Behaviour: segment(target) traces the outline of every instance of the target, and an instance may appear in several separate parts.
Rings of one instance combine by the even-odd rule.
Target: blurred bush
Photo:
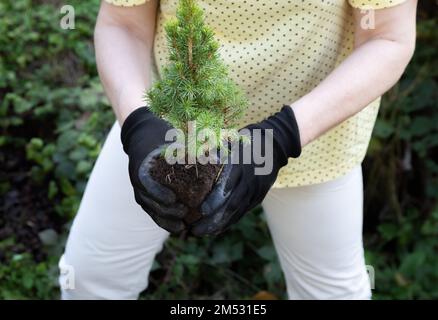
[[[0,298],[58,298],[56,263],[64,242],[68,226],[76,211],[89,174],[114,117],[104,95],[97,76],[92,43],[92,34],[99,1],[70,1],[76,12],[76,28],[73,32],[59,27],[61,0],[5,0],[0,3],[0,280]],[[438,41],[436,3],[420,2],[417,52],[402,80],[384,98],[364,168],[366,185],[365,224],[367,261],[374,266],[376,275],[375,298],[438,298],[438,237],[437,178],[438,174],[437,47]],[[285,289],[281,271],[263,215],[259,209],[248,215],[225,236],[215,240],[172,238],[158,257],[151,274],[150,285],[144,298],[182,298],[186,297],[249,298],[265,290],[279,298],[285,298]]]
[[[393,89],[384,96],[381,108],[365,163],[365,219],[366,243],[368,262],[376,267],[376,284],[375,297],[388,298],[438,298],[438,203],[438,65],[437,61],[438,49],[434,44],[438,43],[437,3],[424,1],[420,3],[419,21],[417,31],[417,46],[415,55],[401,80]]]

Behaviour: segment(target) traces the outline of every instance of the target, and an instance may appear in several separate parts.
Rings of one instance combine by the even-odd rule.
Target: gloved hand
[[[255,175],[255,168],[260,167],[252,156],[249,164],[245,164],[241,161],[237,164],[229,163],[224,165],[221,175],[216,185],[201,206],[202,217],[191,229],[192,233],[199,236],[204,235],[216,235],[221,233],[237,221],[246,213],[261,203],[276,179],[280,168],[286,165],[289,157],[298,157],[301,152],[301,146],[298,126],[292,108],[288,106],[283,106],[282,110],[262,122],[250,125],[246,127],[250,131],[251,144],[240,142],[240,159],[242,159],[242,152],[251,152],[251,146],[254,135],[255,129],[261,129],[261,150],[265,157],[271,156],[272,166],[272,171],[264,175]],[[271,141],[263,139],[265,135],[271,135]]]
[[[149,174],[149,169],[154,162],[154,158],[159,155],[162,149],[166,145],[165,136],[166,132],[171,128],[167,122],[157,117],[149,111],[147,107],[141,107],[132,112],[127,118],[123,124],[121,132],[121,138],[124,150],[127,154],[129,158],[129,176],[134,190],[135,200],[151,217],[160,227],[170,232],[177,233],[182,231],[185,227],[183,219],[188,210],[185,206],[178,202],[173,191],[156,182]]]

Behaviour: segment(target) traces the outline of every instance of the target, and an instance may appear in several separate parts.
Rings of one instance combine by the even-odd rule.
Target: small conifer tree
[[[155,83],[147,94],[146,99],[152,112],[167,121],[176,128],[181,130],[187,138],[189,121],[196,121],[196,132],[205,129],[211,130],[216,136],[218,143],[214,147],[220,147],[223,141],[237,139],[239,136],[221,136],[221,129],[232,129],[243,114],[247,106],[248,102],[243,93],[229,77],[227,68],[219,56],[219,44],[215,41],[213,30],[204,23],[202,9],[197,5],[195,0],[180,0],[176,14],[176,18],[167,23],[165,27],[169,53],[169,62],[163,69],[162,78]]]

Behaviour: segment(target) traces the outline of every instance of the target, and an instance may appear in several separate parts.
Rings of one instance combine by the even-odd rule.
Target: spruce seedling
[[[238,121],[243,115],[248,103],[243,93],[228,76],[228,69],[219,56],[219,44],[214,38],[214,32],[204,22],[202,9],[197,5],[195,0],[180,0],[176,14],[176,18],[167,23],[165,27],[169,53],[169,62],[163,69],[162,78],[155,83],[147,94],[147,101],[151,111],[169,122],[176,128],[181,130],[188,138],[188,127],[190,122],[195,122],[197,133],[204,129],[212,130],[217,138],[217,147],[221,146],[224,141],[237,139],[237,136],[225,136],[221,129],[233,129]],[[197,141],[197,150],[202,142]]]
[[[176,18],[165,24],[165,29],[168,47],[168,63],[163,67],[161,79],[155,82],[146,95],[147,103],[154,114],[166,120],[175,128],[181,130],[185,138],[184,159],[193,158],[197,159],[200,154],[215,154],[219,147],[227,151],[228,144],[241,139],[236,131],[227,131],[222,129],[235,129],[236,123],[243,115],[248,103],[243,93],[229,77],[227,67],[221,59],[219,53],[220,46],[214,38],[214,31],[204,23],[203,12],[194,0],[180,0],[176,14]],[[188,206],[190,210],[185,220],[188,225],[200,218],[199,207],[203,200],[210,191],[221,171],[221,166],[217,164],[198,165],[198,163],[192,164],[168,164],[162,157],[157,159],[155,165],[151,170],[151,175],[160,183],[172,189],[180,201]],[[196,139],[201,130],[207,130],[212,133],[214,142],[209,138],[204,141]],[[194,142],[190,140],[189,127],[192,131],[195,123],[195,137]]]

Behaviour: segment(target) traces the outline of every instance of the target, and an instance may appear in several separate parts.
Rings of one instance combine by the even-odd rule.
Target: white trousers
[[[65,251],[59,264],[61,270],[60,281],[63,299],[134,299],[148,286],[148,276],[156,254],[161,250],[168,233],[156,225],[153,221],[135,202],[128,175],[128,158],[123,152],[120,140],[120,127],[116,122],[105,143],[88,182],[79,210],[71,228]],[[272,189],[262,204],[286,280],[289,299],[367,299],[371,297],[370,284],[365,265],[362,237],[363,202],[362,168],[358,166],[345,176],[323,184],[292,188]]]

